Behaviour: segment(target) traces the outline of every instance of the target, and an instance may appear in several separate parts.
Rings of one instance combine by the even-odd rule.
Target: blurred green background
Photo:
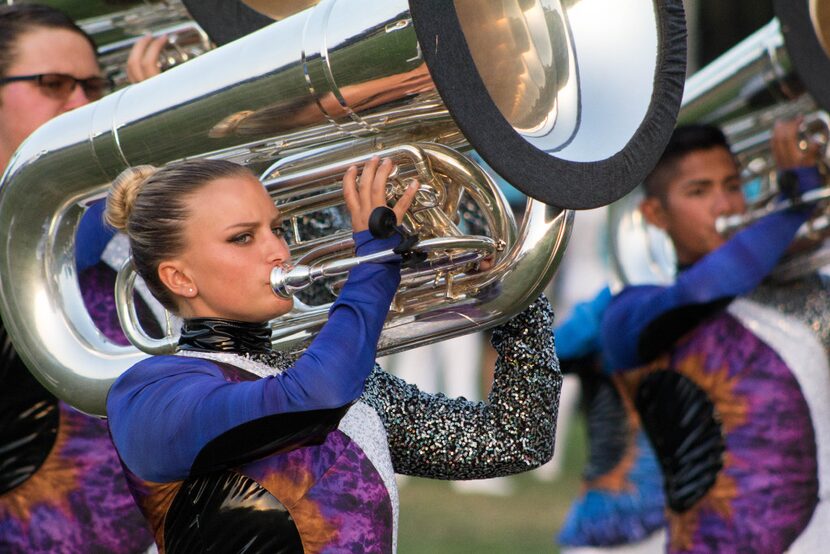
[[[582,417],[571,417],[572,424],[567,433],[567,440],[557,445],[557,449],[564,449],[564,461],[561,474],[552,481],[543,481],[537,478],[535,471],[508,478],[514,490],[511,495],[501,496],[455,492],[448,482],[414,478],[408,478],[400,489],[400,502],[399,554],[469,554],[555,553],[559,551],[554,541],[572,500],[580,491],[579,474],[585,462],[585,432]]]

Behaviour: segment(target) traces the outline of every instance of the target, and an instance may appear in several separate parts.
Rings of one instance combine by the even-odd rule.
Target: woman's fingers
[[[361,205],[363,209],[371,209],[372,205],[372,186],[377,169],[380,163],[380,159],[376,156],[370,159],[364,166],[360,177],[358,189]]]
[[[363,216],[363,212],[357,189],[356,179],[357,177],[357,166],[351,166],[346,172],[343,181],[343,188],[344,200],[351,216],[353,230],[357,232],[364,230],[368,227],[368,221]]]
[[[142,65],[144,69],[144,73],[145,79],[158,74],[161,72],[161,53],[167,43],[167,37],[165,34],[154,39],[147,48],[142,60]]]
[[[372,206],[374,207],[386,205],[386,187],[389,177],[395,168],[395,166],[389,158],[385,158],[382,162],[372,181],[371,200]]]
[[[389,159],[381,160],[377,157],[372,157],[364,166],[358,180],[357,167],[353,166],[348,169],[343,178],[343,188],[344,200],[352,218],[352,225],[353,231],[358,232],[368,228],[368,221],[373,210],[380,206],[386,206],[386,187],[389,178],[395,169],[395,164]],[[409,186],[393,208],[398,224],[402,222],[403,216],[412,203],[419,188],[418,180],[414,180]]]
[[[405,213],[411,205],[419,189],[419,183],[417,180],[413,180],[408,186],[403,195],[398,200],[394,207],[392,208],[395,213],[397,219],[397,223],[401,224]]]

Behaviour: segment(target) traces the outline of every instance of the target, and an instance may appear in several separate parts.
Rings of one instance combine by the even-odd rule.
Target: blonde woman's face
[[[45,28],[36,28],[21,34],[16,43],[17,56],[6,73],[6,77],[54,73],[61,73],[81,79],[100,76],[100,70],[95,53],[86,39],[77,33],[65,29]],[[18,146],[36,129],[56,116],[89,103],[81,86],[76,86],[68,97],[61,99],[50,96],[33,81],[19,81],[5,84],[0,89],[0,167],[4,167]]]
[[[291,311],[293,300],[280,298],[273,293],[270,284],[270,274],[273,267],[288,262],[290,253],[282,234],[280,215],[262,184],[252,176],[235,176],[215,180],[198,190],[186,203],[190,214],[185,227],[186,250],[180,258],[182,270],[193,283],[193,296],[186,300],[190,309],[182,312],[185,317],[218,317],[253,322],[265,321]]]

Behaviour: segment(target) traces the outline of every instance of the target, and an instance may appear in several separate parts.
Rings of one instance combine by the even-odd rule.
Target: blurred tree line
[[[770,21],[774,16],[772,0],[684,0],[689,28],[689,67],[690,73],[704,66],[716,58]]]

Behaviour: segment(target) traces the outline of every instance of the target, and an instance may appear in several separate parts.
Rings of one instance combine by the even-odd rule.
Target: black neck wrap
[[[180,350],[211,352],[231,352],[240,354],[253,353],[271,353],[271,329],[268,323],[252,323],[226,319],[214,318],[192,318],[184,321],[178,345]]]

